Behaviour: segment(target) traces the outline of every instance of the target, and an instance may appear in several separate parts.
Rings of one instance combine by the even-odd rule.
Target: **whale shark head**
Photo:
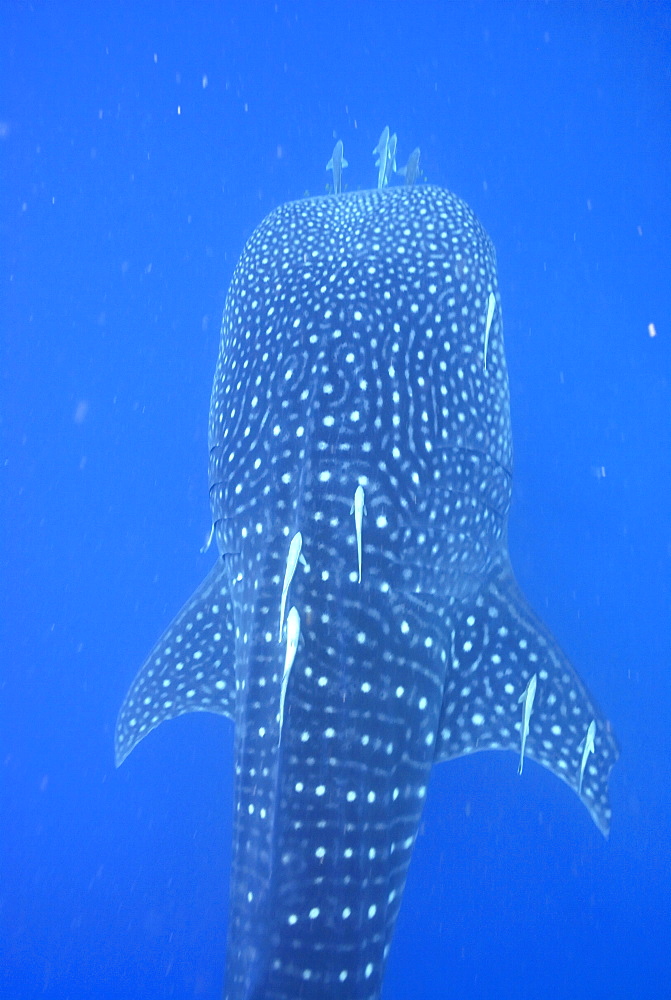
[[[481,750],[503,750],[545,766],[577,793],[604,834],[611,823],[606,782],[618,752],[611,731],[553,637],[528,606],[514,580],[505,541],[513,472],[508,387],[494,249],[483,227],[463,201],[444,189],[424,185],[289,202],[271,213],[250,238],[234,273],[225,308],[209,420],[210,507],[219,556],[209,575],[158,642],[125,697],[116,729],[117,763],[159,722],[191,710],[219,712],[235,721],[235,815],[226,991],[229,1000],[316,998],[377,999],[433,763]]]

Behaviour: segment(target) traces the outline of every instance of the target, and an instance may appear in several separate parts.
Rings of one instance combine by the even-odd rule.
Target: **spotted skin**
[[[162,719],[198,708],[229,715],[235,719],[235,813],[226,988],[227,1000],[377,1000],[433,763],[484,749],[507,749],[520,757],[521,695],[534,673],[538,682],[524,755],[545,766],[578,792],[583,741],[590,722],[596,720],[595,750],[585,769],[580,797],[605,835],[611,822],[606,782],[618,752],[609,727],[548,630],[536,619],[514,581],[505,543],[513,464],[508,389],[494,249],[468,206],[446,190],[425,185],[290,202],[271,213],[250,238],[235,272],[227,300],[210,412],[210,500],[220,558],[210,575],[152,652],[122,705],[115,736],[118,762]],[[287,627],[277,634],[288,559],[291,567],[285,605],[298,614],[299,640],[283,690]],[[289,546],[300,531],[301,559],[295,565]]]

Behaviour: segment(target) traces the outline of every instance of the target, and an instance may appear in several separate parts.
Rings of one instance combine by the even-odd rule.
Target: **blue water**
[[[149,648],[212,563],[198,552],[209,530],[206,423],[221,312],[231,271],[247,236],[272,206],[326,188],[326,163],[337,137],[344,140],[349,190],[374,184],[373,147],[385,123],[399,134],[399,160],[419,144],[426,180],[450,187],[474,207],[497,247],[510,377],[516,462],[510,550],[519,580],[612,721],[623,751],[611,780],[614,819],[610,842],[604,842],[579,800],[547,772],[529,762],[520,780],[513,755],[480,755],[436,768],[388,968],[383,1000],[671,997],[671,250],[671,8],[669,4],[387,3],[3,3],[0,12],[2,430],[0,994],[4,999],[219,998],[223,979],[232,806],[232,732],[225,720],[200,715],[161,726],[115,771],[112,731],[122,696]]]

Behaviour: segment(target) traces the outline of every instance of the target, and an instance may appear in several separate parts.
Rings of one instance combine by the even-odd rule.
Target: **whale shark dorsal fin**
[[[115,730],[115,759],[118,767],[138,743],[162,722],[188,712],[207,711],[233,718],[235,698],[234,641],[233,618],[223,560],[219,559],[205,579],[173,620],[154,647],[137,674],[120,709]]]
[[[440,724],[436,741],[436,763],[483,750],[512,750],[519,759],[522,721],[520,694],[535,675],[538,679],[524,755],[542,765],[566,783],[582,799],[599,830],[608,837],[611,815],[608,793],[608,777],[619,752],[609,726],[549,630],[541,623],[524,598],[505,558],[474,597],[462,602],[451,645],[452,664],[447,676]],[[590,721],[594,720],[594,752],[587,766],[582,767],[581,743]]]

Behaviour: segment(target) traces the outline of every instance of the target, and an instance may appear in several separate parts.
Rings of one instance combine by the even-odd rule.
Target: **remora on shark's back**
[[[210,499],[219,557],[209,575],[163,636],[133,682],[119,716],[116,734],[117,763],[160,721],[198,709],[229,715],[235,722],[235,815],[226,991],[229,998],[377,1000],[433,763],[481,750],[509,750],[544,765],[579,795],[604,835],[611,823],[606,781],[617,754],[612,732],[554,639],[530,609],[514,581],[505,541],[513,469],[508,387],[494,249],[471,210],[452,193],[433,186],[407,186],[288,203],[273,211],[252,235],[236,269],[226,303],[210,413]]]

